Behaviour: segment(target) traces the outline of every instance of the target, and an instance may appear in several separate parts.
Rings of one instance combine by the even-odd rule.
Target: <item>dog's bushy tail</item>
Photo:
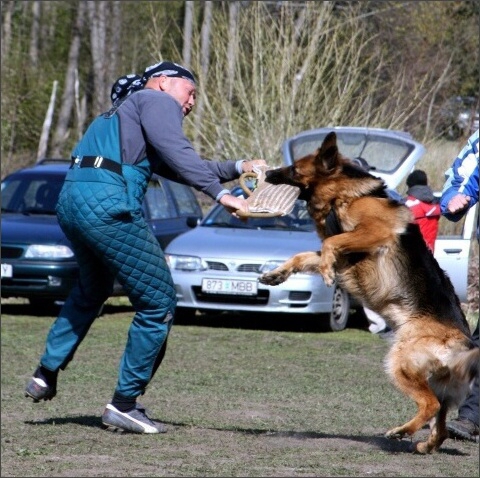
[[[453,375],[458,377],[462,380],[470,382],[479,375],[480,348],[476,347],[467,351],[459,352],[457,356],[453,359],[449,365]]]

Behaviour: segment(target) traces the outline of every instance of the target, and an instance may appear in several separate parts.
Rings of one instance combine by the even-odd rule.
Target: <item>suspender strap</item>
[[[79,167],[82,168],[88,167],[105,169],[120,175],[122,175],[122,169],[121,164],[117,162],[110,159],[99,156],[84,156],[82,159],[78,158],[72,158],[71,168],[76,164],[79,164]]]

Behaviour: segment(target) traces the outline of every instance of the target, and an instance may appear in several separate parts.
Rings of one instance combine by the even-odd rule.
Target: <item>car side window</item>
[[[38,211],[44,211],[50,213],[54,213],[59,194],[62,184],[61,182],[52,180],[51,178],[26,180],[21,178],[6,182],[4,186],[2,184],[2,207],[11,211],[16,211],[21,212],[29,210]]]
[[[161,183],[156,181],[151,181],[145,195],[145,201],[147,202],[151,220],[152,219],[167,219],[172,217],[171,209],[169,205],[166,193]]]
[[[171,181],[170,180],[169,184],[175,201],[177,206],[179,215],[182,216],[201,216],[202,212],[197,200],[194,194],[190,188],[182,184]]]

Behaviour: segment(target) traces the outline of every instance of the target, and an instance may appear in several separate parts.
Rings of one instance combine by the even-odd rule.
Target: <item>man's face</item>
[[[184,116],[187,116],[194,107],[196,98],[196,86],[190,81],[182,78],[166,77],[160,77],[164,80],[161,83],[163,91],[169,94],[173,97],[180,103]]]

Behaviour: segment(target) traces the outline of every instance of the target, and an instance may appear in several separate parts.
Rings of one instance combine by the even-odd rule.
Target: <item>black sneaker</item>
[[[50,400],[55,397],[56,393],[56,388],[48,385],[42,378],[32,377],[28,383],[25,390],[25,397],[32,398],[34,403],[37,403],[42,400]]]
[[[449,432],[450,438],[453,438],[475,442],[479,443],[479,426],[467,419],[461,418],[457,418],[457,419],[447,422],[446,427]]]
[[[135,408],[129,412],[121,412],[112,405],[108,403],[102,416],[102,422],[108,431],[120,432],[147,433],[153,434],[160,433],[164,433],[167,431],[165,425],[159,422],[154,421],[148,418],[146,414],[146,410],[141,405],[137,403]]]

